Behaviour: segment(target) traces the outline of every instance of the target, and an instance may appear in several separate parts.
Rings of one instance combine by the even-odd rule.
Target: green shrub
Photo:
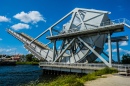
[[[96,73],[90,73],[90,74],[83,76],[80,81],[83,83],[87,81],[94,80],[98,77],[94,74]]]
[[[40,63],[38,62],[16,62],[17,65],[38,65]]]
[[[58,78],[53,81],[49,83],[40,84],[42,83],[38,84],[38,86],[84,86],[82,82],[81,84],[80,80],[79,82],[77,78],[79,77],[76,75],[62,75],[64,76],[59,76]]]
[[[97,76],[100,76],[104,74],[110,74],[118,72],[116,69],[107,67],[105,68],[95,72],[96,77]]]

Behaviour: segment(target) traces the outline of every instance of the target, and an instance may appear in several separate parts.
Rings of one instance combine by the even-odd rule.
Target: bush
[[[80,81],[83,83],[87,81],[95,80],[97,77],[95,74],[96,73],[90,73],[90,74],[83,76]]]
[[[38,65],[40,63],[38,62],[16,62],[17,65]]]
[[[39,83],[38,86],[84,86],[83,83],[82,83],[78,80],[78,76],[76,75],[62,75],[64,76],[59,76],[58,78],[53,81],[49,83]]]
[[[27,61],[31,62],[33,58],[32,59],[33,55],[31,54],[27,54],[26,57]]]
[[[105,68],[95,72],[96,76],[100,76],[104,74],[110,74],[118,72],[116,69],[107,67]]]

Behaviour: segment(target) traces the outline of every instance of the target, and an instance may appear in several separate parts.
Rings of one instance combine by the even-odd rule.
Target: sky
[[[35,38],[37,36],[53,24],[65,15],[75,8],[80,8],[95,9],[99,10],[110,11],[111,13],[108,17],[112,20],[121,18],[125,18],[129,20],[130,20],[130,11],[129,7],[130,0],[1,0],[0,3],[0,54],[10,54],[8,55],[17,54],[28,54],[28,50],[27,52],[25,48],[24,50],[23,44],[18,40],[14,38],[14,37],[7,33],[6,29],[10,29],[17,32],[23,32]],[[126,42],[120,42],[120,56],[127,53],[130,54],[130,42],[128,41]],[[130,29],[126,27],[125,26],[125,31],[120,33],[116,33],[112,35],[113,37],[116,36],[121,36],[128,35],[130,38]],[[116,48],[115,43],[112,43],[112,47],[113,57],[116,58]],[[104,47],[104,51],[107,53],[108,52],[106,44]]]

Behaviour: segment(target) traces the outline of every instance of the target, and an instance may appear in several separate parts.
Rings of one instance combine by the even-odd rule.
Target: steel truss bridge
[[[112,33],[123,32],[124,30],[124,26],[126,26],[130,29],[130,21],[124,18],[120,19],[112,20],[111,21],[107,15],[111,13],[107,11],[96,10],[92,9],[76,8],[70,12],[43,32],[35,38],[33,38],[24,33],[19,33],[15,32],[10,29],[7,29],[8,34],[9,33],[22,42],[23,42],[25,48],[29,51],[37,58],[40,60],[51,63],[50,65],[53,66],[52,64],[58,62],[59,64],[61,63],[72,64],[78,64],[82,63],[88,65],[90,65],[85,63],[91,63],[97,59],[98,57],[107,67],[112,67],[112,51],[111,42],[116,42],[117,44],[117,52],[118,62],[120,62],[119,51],[119,46],[118,42],[121,41],[128,41],[128,36],[111,37]],[[38,41],[38,39],[43,36],[47,36],[45,38],[49,42],[45,44]],[[105,42],[109,44],[108,45],[109,54],[104,53],[103,51]],[[109,61],[105,60],[101,55],[102,53],[107,57],[109,58]],[[59,26],[61,28],[56,28]],[[42,64],[41,62],[40,65]]]

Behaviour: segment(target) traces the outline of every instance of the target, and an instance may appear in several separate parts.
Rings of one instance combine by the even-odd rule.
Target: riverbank
[[[16,65],[39,65],[39,62],[16,62]]]
[[[16,61],[14,60],[2,60],[4,61],[0,61],[0,66],[15,66],[16,65]]]
[[[117,70],[110,68],[105,68],[103,69],[92,73],[86,74],[88,75],[79,76],[75,74],[71,75],[73,74],[69,75],[63,75],[59,76],[54,79],[53,79],[48,82],[44,82],[46,81],[36,83],[35,81],[30,83],[24,86],[33,86],[31,85],[40,86],[84,86],[84,83],[87,81],[96,80],[94,79],[105,77],[101,75],[108,74],[110,74],[118,72],[117,71]]]

